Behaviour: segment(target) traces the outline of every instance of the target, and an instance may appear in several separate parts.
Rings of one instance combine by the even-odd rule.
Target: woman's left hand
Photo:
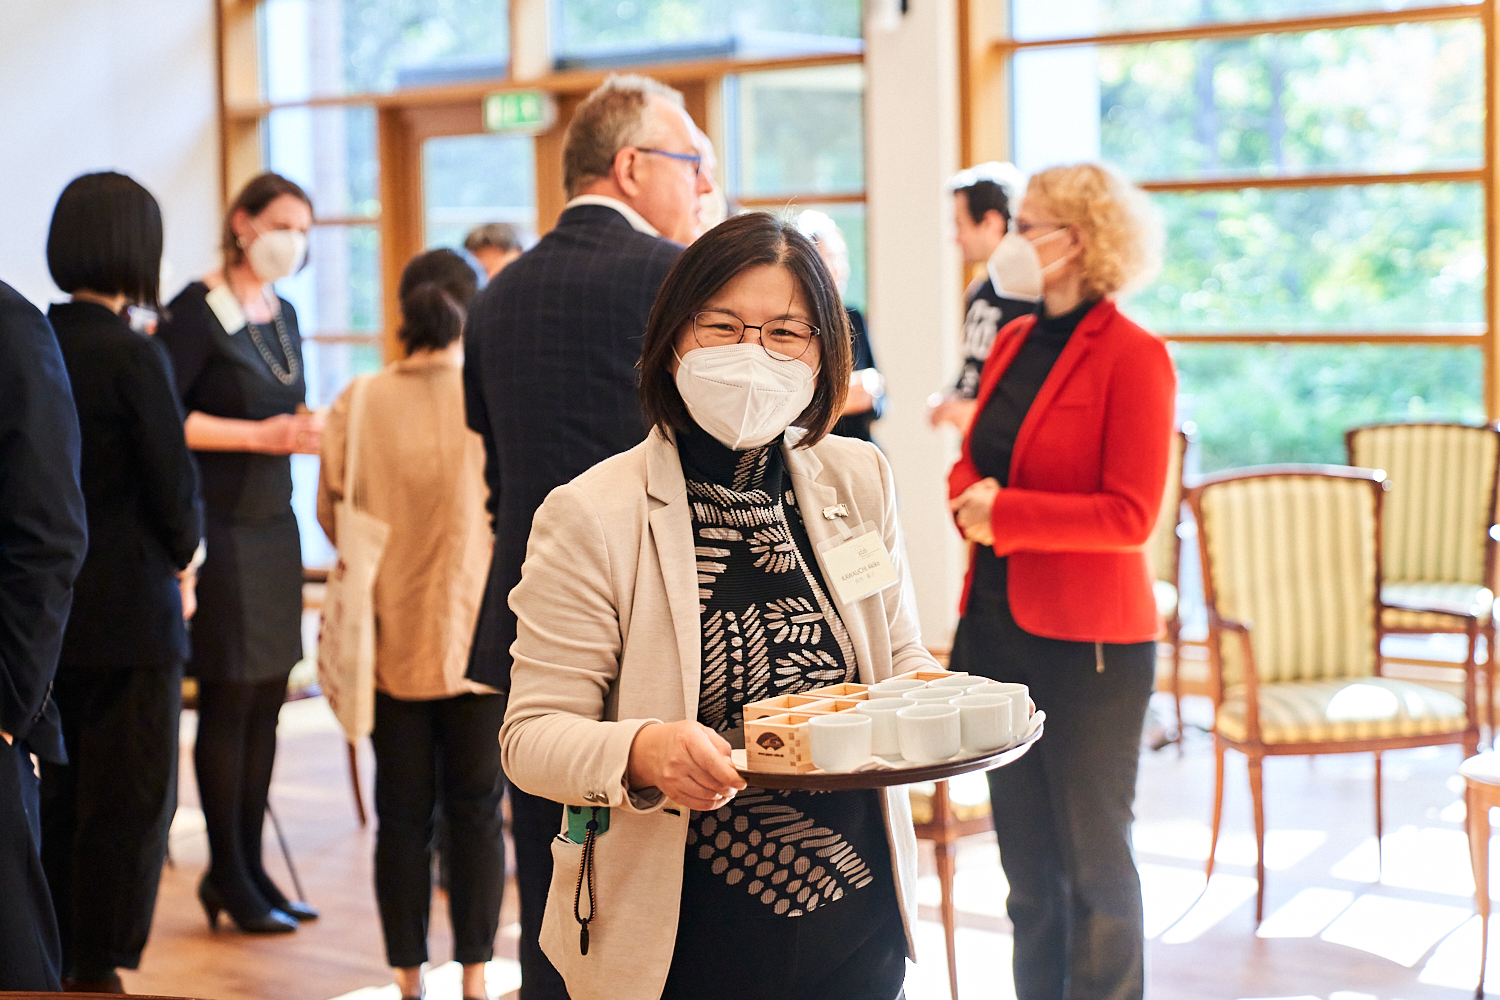
[[[190,568],[177,573],[177,579],[181,597],[183,617],[184,621],[190,621],[196,613],[197,605],[196,592],[197,574],[195,569]]]
[[[988,547],[994,544],[991,520],[994,500],[1002,488],[995,478],[986,478],[974,484],[957,497],[950,501],[950,508],[954,513],[956,522],[967,540]]]

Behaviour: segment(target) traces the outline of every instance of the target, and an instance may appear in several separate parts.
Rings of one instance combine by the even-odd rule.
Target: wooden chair
[[[1456,633],[1468,636],[1467,669],[1474,669],[1479,634],[1486,638],[1485,691],[1486,718],[1491,742],[1495,739],[1494,670],[1495,539],[1490,534],[1496,511],[1497,477],[1500,473],[1500,427],[1448,423],[1371,424],[1346,432],[1346,447],[1351,465],[1384,470],[1392,487],[1385,499],[1382,528],[1382,631],[1389,633]]]
[[[1163,624],[1162,637],[1171,647],[1171,690],[1175,702],[1178,746],[1181,755],[1183,727],[1181,705],[1181,626],[1178,591],[1181,545],[1178,529],[1180,524],[1184,484],[1183,471],[1185,453],[1190,439],[1187,429],[1178,429],[1170,453],[1166,486],[1158,519],[1146,547],[1151,559],[1155,575],[1153,590],[1159,615]]]
[[[1489,752],[1468,757],[1458,771],[1465,781],[1466,826],[1475,885],[1476,909],[1481,919],[1480,960],[1476,1000],[1483,1000],[1488,940],[1488,926],[1491,909],[1489,867],[1489,850],[1491,831],[1489,819],[1490,809],[1500,805],[1500,754]]]
[[[945,780],[912,786],[910,792],[916,837],[933,841],[940,886],[940,913],[944,931],[952,1000],[959,999],[955,936],[956,930],[953,891],[956,868],[956,842],[963,837],[992,831],[993,823],[988,802],[972,806],[954,802],[950,794],[949,782]]]
[[[1187,493],[1198,527],[1209,628],[1210,661],[1218,689],[1214,728],[1216,778],[1208,875],[1212,875],[1222,812],[1225,750],[1234,749],[1247,756],[1256,838],[1256,925],[1263,919],[1265,870],[1262,761],[1265,756],[1374,752],[1376,844],[1381,838],[1381,753],[1386,750],[1453,743],[1472,753],[1478,744],[1473,670],[1466,672],[1464,700],[1421,683],[1382,677],[1379,648],[1381,615],[1380,524],[1386,485],[1382,471],[1334,466],[1271,466],[1211,476]]]

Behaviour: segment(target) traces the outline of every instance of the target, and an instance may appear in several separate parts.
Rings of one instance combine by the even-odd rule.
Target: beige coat
[[[465,678],[469,651],[488,572],[492,540],[485,505],[483,441],[466,426],[460,359],[446,354],[426,354],[396,362],[370,378],[366,392],[360,441],[358,501],[361,507],[392,526],[375,585],[377,690],[403,700],[427,700],[492,690]],[[322,439],[317,519],[337,546],[336,505],[343,500],[351,388],[340,395],[329,412]]]
[[[611,806],[611,827],[597,840],[595,867],[598,915],[590,924],[590,953],[582,956],[574,905],[582,848],[559,835],[552,842],[554,870],[541,936],[542,948],[561,973],[574,1000],[657,1000],[665,983],[675,942],[689,814],[653,789],[629,793],[624,778],[633,736],[648,722],[697,718],[700,683],[700,616],[694,540],[685,482],[675,444],[653,432],[643,444],[603,462],[550,495],[535,517],[521,582],[509,597],[518,618],[509,708],[501,735],[504,769],[511,780],[526,791],[568,804]],[[851,605],[834,599],[849,634],[862,683],[935,664],[920,642],[915,603],[906,573],[890,468],[878,450],[868,443],[831,436],[809,450],[788,449],[785,457],[799,508],[808,512],[846,503],[854,527],[870,521],[880,529],[903,582]],[[884,792],[886,823],[909,947],[916,918],[916,848],[906,788]],[[805,523],[813,545],[839,536],[830,521],[813,515]]]

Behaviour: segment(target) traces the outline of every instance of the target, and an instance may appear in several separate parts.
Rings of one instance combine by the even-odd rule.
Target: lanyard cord
[[[595,917],[597,910],[594,876],[594,847],[598,825],[597,818],[592,818],[586,825],[586,831],[575,897],[574,911],[575,919],[581,924],[580,937],[580,946],[581,954],[587,956],[589,948],[589,922]],[[584,882],[587,881],[589,897],[589,913],[587,917],[581,916],[580,907]],[[594,811],[597,817],[597,806]]]

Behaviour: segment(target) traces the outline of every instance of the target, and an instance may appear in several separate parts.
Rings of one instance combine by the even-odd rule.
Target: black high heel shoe
[[[292,917],[299,923],[317,920],[320,912],[301,901],[287,900],[276,908]]]
[[[289,900],[263,870],[252,874],[252,883],[261,893],[273,908],[290,916],[300,923],[317,920],[320,912],[300,900]]]
[[[198,895],[205,912],[211,931],[217,932],[218,916],[221,911],[227,911],[231,920],[241,932],[256,934],[294,933],[298,925],[297,921],[283,911],[273,908],[264,915],[252,918],[242,919],[229,909],[217,888],[205,875],[199,886]]]

